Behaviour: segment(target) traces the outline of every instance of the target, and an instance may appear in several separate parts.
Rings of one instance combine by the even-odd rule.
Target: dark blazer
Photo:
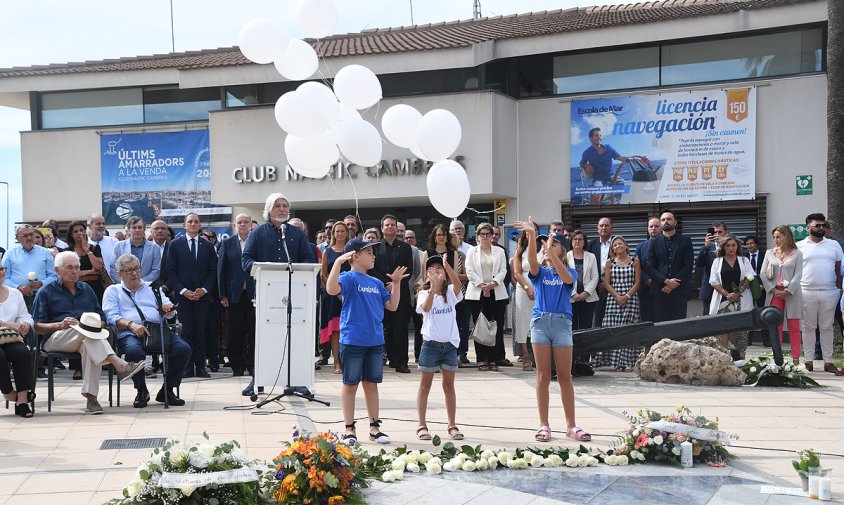
[[[599,236],[589,241],[587,248],[588,251],[595,255],[597,260],[599,272],[601,276],[599,280],[600,285],[603,281],[603,274],[604,262],[601,257],[601,242]],[[611,245],[614,236],[611,236],[609,240]]]
[[[161,247],[161,259],[159,276],[158,281],[160,282],[165,286],[167,290],[172,291],[172,288],[167,281],[168,281],[168,271],[167,267],[169,250],[170,244],[169,240],[165,242],[163,249]]]
[[[219,257],[217,265],[217,273],[220,298],[227,297],[231,304],[237,304],[243,292],[244,283],[246,283],[248,296],[252,299],[255,295],[254,283],[248,273],[242,268],[242,259],[241,250],[239,242],[239,236],[236,234],[220,243]]]
[[[700,278],[700,289],[698,299],[706,301],[711,300],[713,289],[710,282],[711,267],[715,259],[716,253],[715,243],[708,247],[702,246],[699,251],[696,258],[695,263],[697,274]]]
[[[673,240],[674,244],[674,260],[669,271],[666,242],[664,235],[660,235],[649,240],[649,246],[647,256],[647,268],[648,276],[652,280],[651,289],[651,294],[655,295],[660,293],[664,285],[665,280],[669,278],[676,278],[680,280],[680,286],[671,293],[686,296],[690,293],[694,258],[694,252],[691,240],[680,233],[676,233]]]
[[[639,259],[641,268],[640,279],[640,286],[638,291],[639,295],[648,293],[648,287],[646,282],[649,278],[647,272],[647,263],[648,251],[650,244],[649,240],[646,240],[637,244],[635,251],[636,257]]]
[[[176,295],[184,289],[192,290],[203,288],[207,293],[211,294],[217,278],[217,255],[213,245],[204,238],[198,237],[197,243],[198,247],[196,258],[191,256],[187,237],[183,236],[170,242],[167,261],[168,281]]]
[[[765,251],[757,250],[756,261],[757,262],[755,270],[755,273],[758,277],[761,273],[762,264],[765,258]],[[751,256],[749,252],[748,252],[743,255],[750,261]]]
[[[392,245],[392,251],[389,250],[385,240],[382,240],[380,245],[377,249],[376,259],[374,268],[367,273],[385,283],[391,282],[388,276],[399,266],[406,266],[408,274],[412,275],[413,269],[413,261],[412,250],[409,244],[399,240],[395,240]],[[400,303],[410,303],[410,293],[409,282],[410,276],[403,278],[401,285],[401,296]]]
[[[280,228],[276,228],[272,223],[267,222],[251,231],[242,254],[242,266],[245,271],[250,272],[253,262],[271,262],[286,263],[288,258],[282,243]],[[296,227],[288,224],[284,224],[285,238],[292,262],[309,263],[316,263],[316,256],[311,248],[303,231]]]

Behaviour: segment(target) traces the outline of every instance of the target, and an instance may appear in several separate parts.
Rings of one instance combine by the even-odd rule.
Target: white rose
[[[788,288],[789,284],[790,284],[788,280],[783,280],[782,284],[783,288]]]
[[[488,470],[489,468],[489,463],[487,459],[481,458],[477,461],[476,466],[478,470]]]
[[[680,447],[676,447],[676,446],[672,449],[672,453],[676,455],[681,455],[682,451]]]
[[[551,468],[556,466],[554,462],[554,460],[549,457],[548,458],[544,458],[542,461],[542,466],[546,467],[547,468]]]
[[[186,486],[188,487],[184,487],[180,488],[180,490],[184,495],[184,496],[188,497],[194,492],[196,488],[192,486]]]
[[[143,482],[138,480],[134,480],[126,487],[127,491],[130,498],[133,498],[138,495],[143,487]]]
[[[433,459],[433,455],[431,453],[425,452],[426,453],[422,453],[419,457],[418,460],[424,464],[428,462]]]
[[[498,460],[501,465],[506,465],[508,461],[512,459],[512,455],[508,452],[504,451],[502,451],[498,453]]]
[[[640,430],[638,429],[637,429],[632,432],[632,435],[635,439],[640,434]]]
[[[191,465],[197,468],[205,468],[211,463],[211,459],[207,458],[202,454],[198,451],[193,451],[188,453],[188,458]]]
[[[215,446],[208,444],[202,444],[198,446],[198,452],[204,456],[204,457],[209,459],[213,458],[215,451]]]
[[[406,453],[402,455],[397,457],[393,460],[394,464],[399,462],[403,465],[405,465],[408,463],[408,459]]]
[[[604,458],[605,463],[608,465],[612,466],[616,465],[618,461],[618,457],[615,455],[608,455],[608,456]]]
[[[442,467],[442,469],[449,472],[453,472],[457,470],[458,466],[452,461],[450,461],[445,463]]]
[[[617,465],[621,466],[625,466],[628,465],[628,459],[627,455],[618,455]]]
[[[187,453],[180,447],[176,446],[177,447],[172,447],[169,451],[169,460],[171,464],[176,465],[180,464],[187,457]]]
[[[572,468],[578,466],[578,458],[574,456],[569,456],[569,458],[565,461],[565,465]]]
[[[588,466],[592,467],[596,467],[598,464],[598,459],[594,457],[589,457],[587,462]]]
[[[639,452],[635,450],[634,450],[630,452],[630,457],[634,459],[634,460],[639,458],[637,457],[639,453]]]
[[[391,469],[397,471],[402,471],[405,469],[406,465],[403,461],[398,460],[391,462]]]
[[[525,460],[522,458],[521,457],[518,461],[518,468],[519,468],[523,469],[528,467],[529,463]]]
[[[497,457],[495,456],[491,456],[493,457],[488,458],[488,465],[490,469],[494,469],[499,465],[499,461]]]
[[[541,467],[543,464],[543,458],[535,455],[530,459],[530,466],[534,467],[535,468]]]
[[[791,371],[794,367],[790,364],[786,364],[785,363],[784,368],[786,372]]]
[[[436,464],[442,466],[442,460],[438,457],[433,457],[427,462],[425,463],[427,464],[431,463],[432,464]]]
[[[461,469],[464,471],[471,472],[476,470],[477,468],[476,464],[473,461],[470,460],[466,461],[461,465]]]
[[[581,454],[578,458],[578,466],[584,467],[587,466],[590,456],[587,454]]]
[[[769,369],[772,373],[777,374],[781,371],[780,370],[779,367],[775,364],[771,364],[769,367]]]
[[[755,373],[757,372],[757,368],[755,367],[751,367],[750,370],[751,373]]]
[[[562,466],[563,462],[562,458],[558,455],[556,454],[552,454],[552,455],[548,457],[553,461],[555,466]]]
[[[442,467],[438,464],[429,462],[426,466],[426,471],[431,474],[435,475],[441,473],[442,471]]]
[[[746,280],[749,282],[752,282],[755,277],[755,275],[751,273],[746,276]]]
[[[524,451],[522,457],[527,461],[531,461],[535,455],[535,454],[530,451]]]
[[[640,452],[637,455],[637,459],[639,459],[641,461],[645,461],[646,458],[644,454]]]
[[[418,459],[421,455],[420,451],[418,450],[413,450],[407,453],[408,458],[409,457]]]
[[[394,481],[392,471],[386,471],[381,475],[381,480],[385,482],[390,482]]]
[[[459,460],[460,464],[465,463],[468,458],[468,456],[467,455],[463,453],[460,453],[456,455],[455,458]]]
[[[661,445],[663,442],[663,438],[661,435],[657,435],[657,436],[653,438],[653,443],[657,445]]]
[[[420,469],[419,465],[416,463],[408,463],[406,467],[406,471],[413,473],[417,473],[421,470]]]
[[[29,271],[27,277],[29,281],[35,281],[37,280],[37,276],[36,273],[31,271],[30,273]]]
[[[489,458],[494,456],[495,455],[493,451],[489,449],[485,449],[481,454],[481,458],[485,459],[489,459]]]
[[[239,448],[235,447],[230,453],[231,457],[240,462],[245,464],[249,462],[248,456]]]

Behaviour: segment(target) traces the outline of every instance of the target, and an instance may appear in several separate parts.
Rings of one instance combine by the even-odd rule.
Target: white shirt
[[[796,243],[803,256],[803,265],[801,281],[801,289],[806,290],[837,290],[836,280],[837,281],[835,262],[841,261],[844,257],[841,247],[836,241],[825,238],[818,243],[814,242],[808,237]]]
[[[422,332],[424,340],[429,340],[443,343],[448,342],[458,348],[460,343],[460,337],[456,321],[455,305],[464,298],[461,292],[455,293],[453,287],[448,284],[445,298],[439,295],[435,296],[430,312],[423,312],[422,307],[429,294],[429,290],[421,290],[417,296],[417,312],[423,316]]]
[[[88,237],[88,243],[91,245],[99,245],[101,250],[102,258],[107,272],[109,268],[113,266],[116,260],[114,256],[114,250],[117,243],[119,242],[116,238],[104,235],[99,241],[95,241],[90,237]]]
[[[9,295],[6,301],[0,304],[0,321],[19,323],[27,322],[31,328],[34,324],[33,319],[27,310],[24,298],[20,291],[14,288],[8,288]]]
[[[458,249],[465,255],[463,256],[468,256],[468,253],[472,246],[464,241],[461,241],[461,243]]]

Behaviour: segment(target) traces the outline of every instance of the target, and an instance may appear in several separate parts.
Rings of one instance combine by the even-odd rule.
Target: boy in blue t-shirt
[[[326,291],[330,296],[342,295],[342,307],[340,323],[340,358],[343,365],[341,401],[346,431],[343,438],[351,443],[356,442],[354,414],[357,387],[362,381],[367,412],[370,420],[370,439],[379,443],[389,443],[389,437],[380,431],[378,383],[382,382],[384,337],[382,324],[384,309],[395,311],[399,303],[401,280],[407,276],[405,267],[399,267],[389,276],[392,281],[391,291],[387,290],[381,281],[365,273],[374,267],[375,261],[374,247],[381,244],[366,242],[360,238],[354,238],[345,245],[344,252],[334,263],[326,282]],[[341,273],[342,266],[348,260],[352,270]]]

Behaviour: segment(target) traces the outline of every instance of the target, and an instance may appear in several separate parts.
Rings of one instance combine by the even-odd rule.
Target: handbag
[[[494,320],[491,321],[487,319],[485,315],[481,312],[476,322],[471,335],[474,341],[485,346],[492,347],[495,345],[497,329],[497,322]]]
[[[754,276],[753,280],[750,282],[749,286],[753,299],[757,299],[761,298],[764,294],[764,290],[759,280],[759,276]]]
[[[143,346],[146,353],[161,354],[165,352],[165,348],[164,337],[161,325],[157,323],[151,323],[147,321],[142,311],[135,301],[133,296],[127,289],[123,288],[123,290],[132,302],[136,309],[148,334],[143,337]]]
[[[3,345],[18,342],[23,342],[23,337],[17,329],[6,327],[0,327],[0,345]]]

